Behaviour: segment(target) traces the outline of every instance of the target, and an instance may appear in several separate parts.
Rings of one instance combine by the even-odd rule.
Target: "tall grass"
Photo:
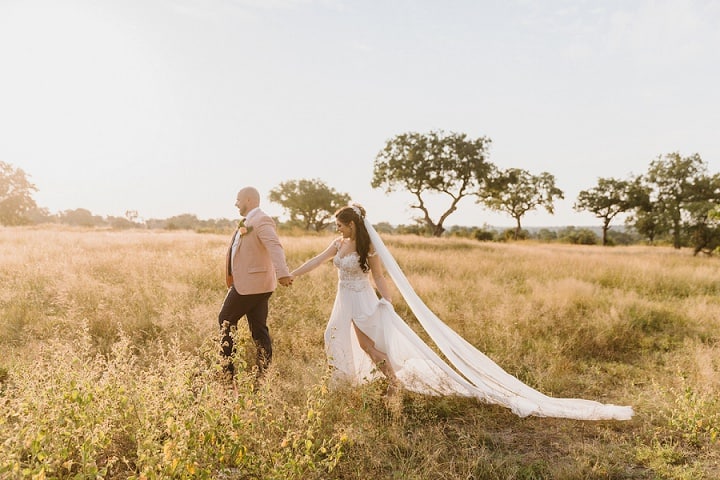
[[[184,232],[112,232],[50,228],[0,229],[0,478],[436,478],[440,479],[715,478],[720,468],[720,263],[714,258],[694,258],[690,252],[644,247],[608,248],[524,243],[483,244],[467,240],[388,236],[387,243],[420,296],[447,323],[511,373],[548,394],[634,405],[637,417],[627,422],[586,422],[562,419],[518,418],[505,409],[461,398],[431,398],[407,393],[387,400],[382,381],[354,389],[329,385],[322,336],[335,293],[336,275],[330,263],[273,294],[269,319],[276,352],[269,376],[258,389],[244,366],[252,364],[253,346],[245,326],[238,329],[240,377],[236,391],[218,381],[217,314],[223,297],[225,236]],[[330,243],[331,236],[283,237],[290,266],[296,266]],[[396,293],[396,309],[424,337],[408,309]]]

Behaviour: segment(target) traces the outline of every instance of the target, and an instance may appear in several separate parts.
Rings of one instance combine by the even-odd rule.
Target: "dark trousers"
[[[239,295],[234,287],[230,287],[219,314],[219,320],[222,336],[222,354],[226,361],[224,367],[230,374],[234,374],[234,366],[231,358],[234,351],[234,346],[230,328],[237,326],[238,322],[242,317],[246,316],[251,334],[257,350],[256,357],[256,365],[258,369],[258,374],[261,375],[269,365],[272,358],[272,343],[267,324],[268,308],[268,301],[273,292],[247,295]]]

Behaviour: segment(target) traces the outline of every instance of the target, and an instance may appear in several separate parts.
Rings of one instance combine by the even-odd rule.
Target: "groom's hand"
[[[292,285],[293,281],[293,277],[292,276],[288,276],[286,277],[282,277],[278,279],[278,282],[283,286],[287,286],[285,287]]]

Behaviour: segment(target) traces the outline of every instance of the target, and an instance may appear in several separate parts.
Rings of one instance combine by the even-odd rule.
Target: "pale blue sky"
[[[720,1],[581,1],[239,0],[0,0],[0,159],[25,170],[37,186],[36,202],[53,212],[83,207],[99,215],[119,215],[132,208],[145,218],[162,218],[190,212],[202,218],[237,217],[233,199],[239,187],[252,183],[265,194],[284,180],[316,177],[365,205],[374,222],[411,223],[410,196],[398,193],[387,195],[370,187],[373,159],[388,139],[401,132],[443,129],[492,138],[490,160],[498,165],[554,174],[567,199],[557,203],[557,214],[529,213],[524,225],[597,225],[593,215],[572,210],[578,191],[592,187],[599,176],[623,178],[643,172],[656,156],[676,151],[686,156],[698,152],[714,172],[720,171],[720,54]],[[445,225],[511,225],[512,220],[465,199]],[[263,208],[278,216],[282,209],[264,198]]]

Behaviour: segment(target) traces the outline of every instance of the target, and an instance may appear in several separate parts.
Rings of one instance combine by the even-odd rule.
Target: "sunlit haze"
[[[201,218],[238,218],[234,199],[240,186],[254,185],[263,193],[263,209],[282,218],[281,206],[268,202],[267,192],[283,181],[316,178],[365,205],[373,222],[412,223],[411,196],[401,193],[388,194],[370,186],[374,158],[390,137],[409,131],[443,130],[491,138],[490,160],[498,166],[552,172],[565,195],[552,216],[542,211],[526,215],[524,226],[599,225],[593,215],[572,210],[578,191],[595,186],[598,177],[625,178],[645,171],[651,161],[666,153],[699,154],[714,173],[720,171],[720,61],[720,1],[602,1],[234,0],[0,0],[0,160],[23,169],[37,187],[35,202],[53,212],[85,207],[97,215],[123,216],[126,210],[137,210],[141,218],[164,218],[189,212]],[[467,197],[445,225],[513,225],[511,217],[489,211]],[[448,201],[441,200],[433,213],[437,217]]]

